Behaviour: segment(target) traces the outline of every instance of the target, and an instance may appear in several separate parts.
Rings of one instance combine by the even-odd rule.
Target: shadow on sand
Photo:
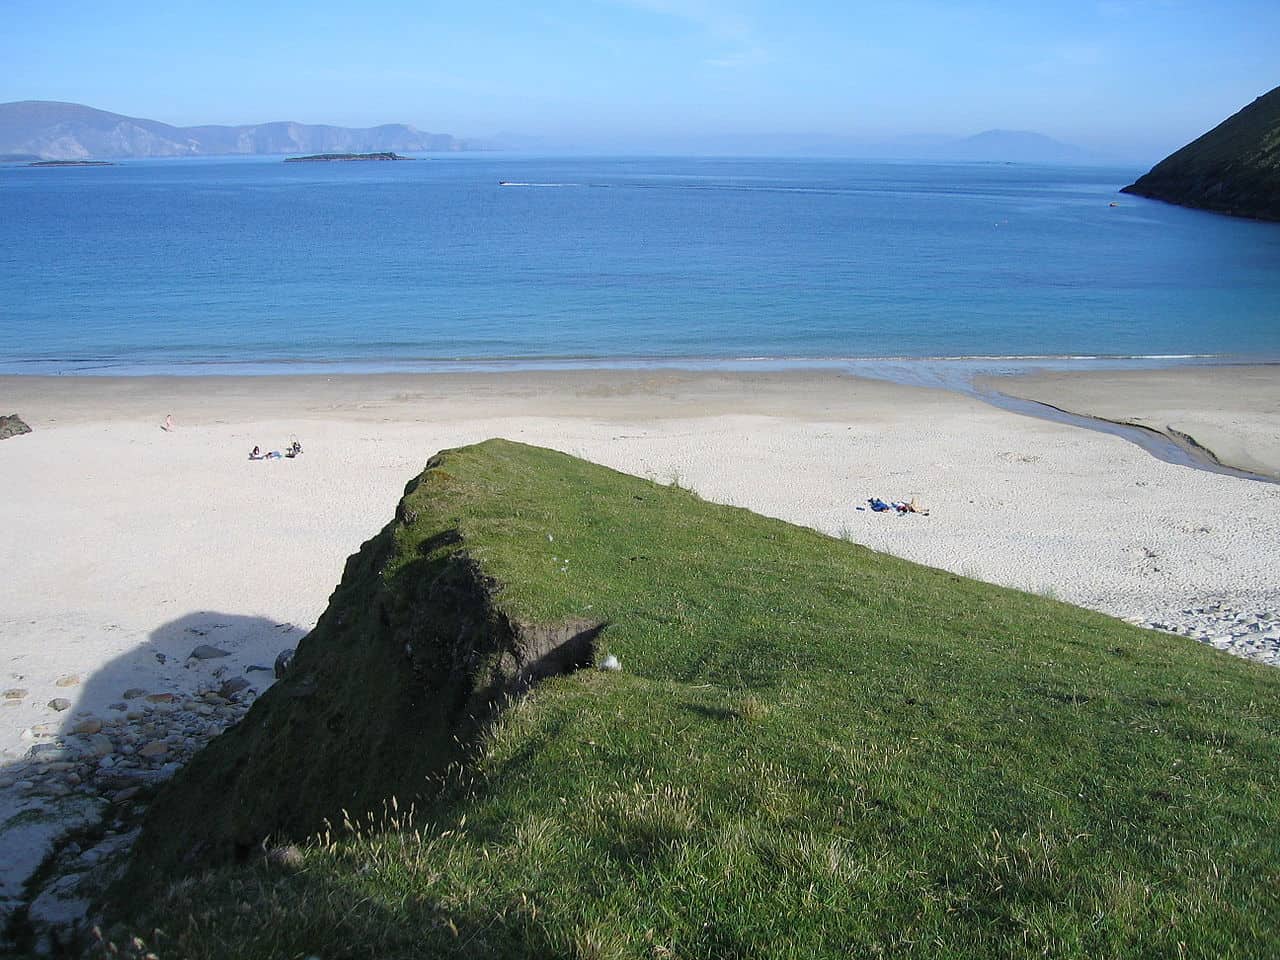
[[[158,626],[144,641],[82,679],[59,689],[46,718],[23,734],[31,745],[23,757],[0,768],[0,950],[28,951],[39,945],[58,954],[60,928],[82,917],[110,875],[112,861],[136,837],[136,824],[154,787],[170,777],[212,738],[239,720],[256,697],[273,682],[275,657],[296,645],[306,630],[291,623],[213,611],[195,611]]]

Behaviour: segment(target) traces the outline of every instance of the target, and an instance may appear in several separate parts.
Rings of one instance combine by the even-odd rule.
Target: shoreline
[[[1170,632],[1169,643],[1201,642],[1265,663],[1280,665],[1280,488],[1164,463],[1118,437],[1000,410],[973,395],[827,370],[740,372],[648,369],[292,377],[0,377],[0,413],[18,413],[34,432],[0,441],[0,565],[9,598],[0,620],[0,823],[10,860],[0,872],[0,916],[20,901],[22,883],[63,831],[131,798],[131,784],[160,781],[270,683],[274,658],[312,629],[351,554],[390,519],[402,490],[436,451],[498,436],[555,448],[624,472],[693,488],[701,495],[962,575],[1042,594]],[[920,499],[931,515],[885,515],[866,509],[867,498]],[[305,449],[299,458],[250,462],[250,448],[284,449],[294,436]],[[1155,401],[1185,396],[1178,374],[1165,373]],[[226,656],[190,658],[206,643]]]
[[[27,383],[94,381],[139,385],[148,381],[171,385],[204,381],[241,387],[264,380],[386,383],[400,377],[419,383],[425,378],[462,378],[462,383],[497,377],[505,385],[527,377],[688,377],[714,375],[731,378],[777,375],[831,375],[949,391],[974,398],[1004,411],[1122,437],[1167,463],[1258,482],[1280,483],[1280,452],[1262,462],[1232,453],[1227,460],[1202,439],[1169,425],[1162,429],[1140,419],[1088,411],[1078,392],[1068,395],[1071,408],[1043,398],[1073,378],[1133,375],[1198,371],[1197,376],[1222,378],[1243,370],[1252,375],[1271,371],[1280,379],[1280,361],[1201,355],[1150,355],[1136,356],[878,358],[874,359],[787,359],[747,358],[666,364],[662,361],[583,361],[583,365],[543,364],[533,361],[512,361],[509,366],[464,362],[447,364],[435,369],[309,372],[293,369],[252,372],[111,374],[91,373],[68,375],[0,373],[0,392]],[[1142,400],[1129,396],[1126,401],[1141,406]]]
[[[741,373],[836,369],[862,375],[932,367],[954,368],[964,376],[1009,376],[1046,370],[1138,369],[1192,366],[1280,365],[1280,354],[1266,357],[1226,353],[1115,354],[1021,354],[841,356],[833,355],[777,356],[755,355],[725,356],[675,355],[604,357],[571,356],[426,358],[408,359],[384,357],[338,359],[274,358],[252,361],[205,358],[142,364],[114,359],[30,359],[0,363],[0,377],[170,377],[174,378],[233,377],[343,376],[498,373],[675,370]]]

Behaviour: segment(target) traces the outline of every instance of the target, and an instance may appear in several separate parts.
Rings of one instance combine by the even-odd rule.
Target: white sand
[[[1072,373],[1045,372],[1023,376],[985,379],[986,383],[1007,394],[1046,403],[1079,414],[1139,425],[1170,435],[1178,433],[1192,438],[1226,465],[1280,478],[1280,364],[1241,365],[1206,367],[1189,366],[1149,370],[1119,370]]]
[[[553,447],[635,474],[692,485],[703,496],[837,534],[914,560],[1122,615],[1149,616],[1176,611],[1208,595],[1266,607],[1280,604],[1280,488],[1163,464],[1121,440],[1002,412],[953,394],[820,374],[748,376],[625,373],[436,377],[207,381],[76,381],[71,399],[67,381],[0,380],[0,405],[23,413],[35,432],[0,443],[0,572],[7,594],[0,617],[0,686],[29,689],[20,706],[0,708],[0,755],[22,753],[21,729],[52,719],[46,701],[65,694],[81,709],[101,710],[129,686],[178,690],[192,679],[180,662],[199,641],[231,649],[235,665],[266,664],[314,624],[351,553],[389,519],[404,485],[436,450],[498,435]],[[873,495],[890,499],[917,496],[934,510],[929,517],[883,515],[855,509]],[[281,448],[296,433],[306,448],[299,459],[249,463],[250,447]],[[70,673],[87,679],[69,691],[53,684]],[[169,411],[178,425],[171,434],[158,428]],[[155,651],[180,661],[160,666]]]
[[[35,428],[32,434],[0,442],[0,688],[28,691],[0,708],[0,762],[10,761],[86,712],[105,717],[127,688],[187,692],[224,666],[231,677],[295,644],[322,612],[348,555],[389,520],[404,485],[438,449],[500,436],[552,447],[664,483],[676,478],[709,499],[742,506],[922,562],[1124,616],[1175,621],[1183,609],[1220,599],[1246,610],[1280,610],[1280,488],[1164,464],[1120,439],[1005,413],[953,394],[816,373],[741,375],[642,372],[341,378],[67,380],[0,378],[0,412],[18,412]],[[869,497],[918,498],[933,509],[929,517],[858,511]],[[248,462],[252,445],[281,449],[295,433],[306,449],[298,460]],[[231,652],[227,659],[187,665],[184,658],[199,643],[213,643]],[[60,715],[45,705],[60,695],[74,704]],[[168,412],[177,424],[170,434],[158,428]],[[68,674],[84,678],[72,687],[55,686]],[[259,687],[270,674],[248,674]]]

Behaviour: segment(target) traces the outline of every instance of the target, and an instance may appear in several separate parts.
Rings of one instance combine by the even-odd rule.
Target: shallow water
[[[1138,170],[990,164],[943,165],[820,160],[554,159],[475,155],[377,164],[283,164],[279,158],[131,161],[99,168],[0,167],[0,372],[254,372],[419,369],[466,366],[693,362],[752,366],[747,359],[1199,354],[1280,358],[1280,227],[1215,216],[1116,194]]]

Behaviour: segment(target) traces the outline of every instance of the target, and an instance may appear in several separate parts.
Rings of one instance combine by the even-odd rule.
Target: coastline
[[[0,377],[0,412],[20,414],[34,432],[0,442],[0,564],[9,592],[0,632],[7,695],[0,711],[0,823],[28,809],[48,812],[3,839],[14,858],[0,876],[0,914],[59,831],[101,809],[50,760],[79,725],[99,720],[144,739],[166,730],[166,765],[180,763],[268,683],[273,659],[313,627],[349,555],[388,521],[404,486],[436,451],[497,436],[552,447],[623,471],[690,487],[707,499],[747,508],[913,560],[1180,632],[1169,643],[1204,642],[1269,664],[1280,660],[1280,488],[1163,463],[1121,438],[999,410],[972,395],[825,370],[747,372],[646,369],[264,377]],[[921,500],[930,516],[882,514],[865,509],[867,497]],[[1154,381],[1149,397],[1166,404],[1187,395],[1177,371]],[[305,452],[295,460],[248,461],[250,448],[283,449],[296,436]],[[1226,408],[1208,387],[1200,395],[1208,420],[1246,417],[1245,407]],[[226,657],[190,659],[202,643],[224,649]],[[230,698],[216,693],[237,678],[250,685]],[[117,778],[103,803],[128,790]]]

